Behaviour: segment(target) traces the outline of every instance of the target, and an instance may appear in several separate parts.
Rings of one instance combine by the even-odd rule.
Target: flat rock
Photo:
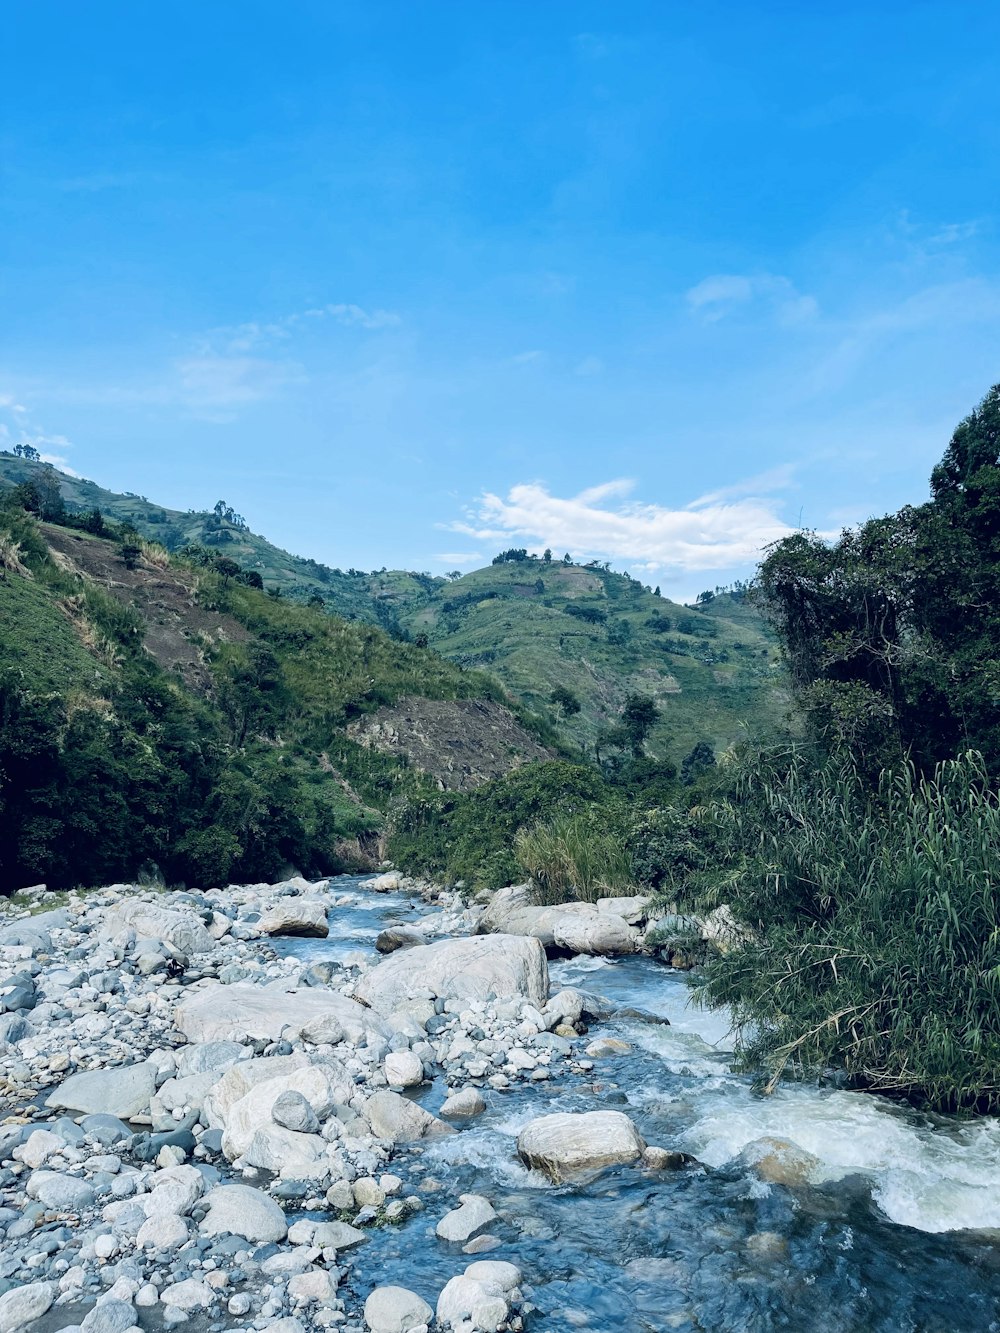
[[[514,935],[489,935],[445,940],[405,950],[390,956],[363,976],[355,987],[355,997],[381,1014],[389,1014],[413,1000],[425,997],[483,999],[491,995],[500,998],[523,996],[540,1008],[548,996],[548,973],[544,950],[538,940]]]
[[[631,1119],[620,1111],[594,1111],[581,1113],[558,1113],[537,1118],[522,1129],[517,1140],[517,1150],[522,1160],[531,1168],[540,1170],[557,1182],[574,1175],[637,1161],[642,1155],[646,1145]]]
[[[384,1027],[379,1018],[351,999],[332,991],[281,984],[264,987],[245,983],[231,985],[209,984],[188,995],[175,1007],[174,1024],[190,1042],[226,1041],[241,1038],[277,1040],[283,1037],[294,1040],[317,1023],[331,1020],[344,1039],[354,1044],[362,1044],[369,1035],[386,1036]]]
[[[575,905],[575,910],[565,913],[554,922],[552,932],[555,945],[577,953],[604,956],[614,956],[638,952],[642,938],[640,932],[623,918],[610,911],[602,911],[588,905]]]
[[[416,1328],[429,1325],[435,1315],[432,1307],[418,1295],[407,1289],[396,1286],[383,1286],[372,1291],[365,1302],[364,1315],[366,1323],[371,1333],[407,1333]]]
[[[91,1114],[108,1114],[123,1120],[129,1120],[148,1111],[151,1098],[156,1088],[156,1067],[151,1061],[114,1068],[88,1071],[72,1075],[48,1096],[46,1106]]]

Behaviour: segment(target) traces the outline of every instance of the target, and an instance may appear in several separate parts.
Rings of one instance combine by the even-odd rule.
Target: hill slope
[[[563,722],[567,735],[592,750],[603,729],[614,723],[629,692],[653,697],[663,716],[649,742],[652,754],[678,762],[702,739],[720,751],[739,738],[747,725],[758,733],[785,726],[790,705],[775,642],[758,616],[745,604],[733,602],[734,619],[727,618],[723,605],[705,611],[684,607],[647,591],[639,582],[596,565],[581,566],[531,559],[489,566],[456,579],[418,587],[395,573],[370,578],[374,593],[413,636],[426,635],[430,645],[455,662],[492,671],[533,710],[553,712],[550,694],[559,686],[574,693],[581,711]]]

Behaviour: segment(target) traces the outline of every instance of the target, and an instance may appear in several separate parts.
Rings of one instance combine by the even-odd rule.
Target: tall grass
[[[633,888],[631,857],[623,838],[615,831],[602,826],[605,821],[604,811],[593,810],[559,815],[551,820],[521,831],[516,838],[516,853],[519,863],[539,887],[544,902],[551,904],[573,899],[595,903],[598,898]]]
[[[884,775],[873,793],[843,761],[818,770],[797,759],[781,774],[750,768],[725,813],[734,860],[720,872],[732,910],[755,932],[751,941],[711,962],[701,994],[706,1002],[732,1008],[744,1065],[769,1070],[772,1084],[786,1069],[809,1075],[836,1066],[856,1085],[903,1095],[940,1110],[1000,1107],[1000,804],[979,755],[970,753],[940,765],[931,778],[920,779],[911,767]]]

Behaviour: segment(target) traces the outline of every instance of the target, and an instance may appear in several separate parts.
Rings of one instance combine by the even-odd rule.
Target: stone
[[[42,1166],[49,1157],[64,1151],[67,1145],[59,1136],[46,1130],[39,1129],[32,1132],[21,1148],[17,1150],[17,1155],[20,1160],[32,1169]]]
[[[207,1309],[213,1304],[216,1294],[212,1287],[205,1282],[192,1278],[188,1278],[165,1287],[161,1294],[160,1299],[163,1304],[174,1309],[189,1312],[200,1309]]]
[[[629,1052],[632,1048],[629,1043],[613,1038],[601,1038],[589,1043],[585,1049],[585,1054],[590,1057],[595,1058],[618,1055]]]
[[[266,1194],[242,1184],[218,1185],[206,1195],[204,1201],[209,1212],[199,1226],[200,1235],[208,1237],[229,1234],[242,1237],[253,1243],[271,1243],[283,1240],[288,1232],[285,1216],[280,1206]]]
[[[138,1323],[135,1307],[131,1302],[111,1297],[100,1301],[84,1318],[81,1326],[84,1333],[124,1333]]]
[[[442,940],[393,954],[363,975],[355,987],[355,997],[381,1014],[389,1014],[415,999],[422,999],[429,993],[436,998],[484,999],[490,995],[500,998],[522,996],[541,1008],[548,996],[548,975],[544,949],[536,939],[510,935],[491,935]]]
[[[343,1222],[335,1221],[317,1224],[313,1237],[313,1244],[322,1248],[331,1248],[339,1250],[350,1249],[369,1240],[369,1236],[363,1231]]]
[[[365,1321],[371,1333],[409,1333],[413,1330],[429,1325],[434,1316],[434,1311],[418,1294],[398,1286],[383,1286],[374,1289],[365,1301],[364,1312]]]
[[[439,1114],[443,1117],[454,1119],[461,1119],[470,1118],[483,1113],[486,1109],[486,1103],[478,1089],[470,1086],[450,1095],[441,1106]]]
[[[14,1333],[33,1321],[43,1316],[51,1307],[58,1294],[58,1288],[55,1283],[42,1281],[16,1287],[0,1296],[0,1333]]]
[[[317,1122],[328,1115],[336,1104],[346,1102],[354,1090],[353,1082],[339,1064],[323,1068],[307,1066],[265,1081],[251,1088],[247,1094],[231,1106],[225,1116],[222,1149],[229,1162],[245,1154],[258,1131],[281,1126],[281,1122],[274,1117],[274,1109],[280,1098],[288,1093],[295,1093],[303,1100]],[[300,1133],[311,1135],[311,1131],[304,1130]],[[285,1132],[291,1132],[291,1127],[285,1126]]]
[[[288,1179],[310,1178],[316,1175],[324,1157],[325,1142],[319,1135],[301,1134],[271,1123],[256,1130],[250,1142],[241,1155],[241,1160],[245,1165],[259,1168]],[[329,1166],[318,1171],[321,1176],[329,1176]]]
[[[247,1056],[247,1049],[238,1043],[230,1041],[212,1041],[192,1044],[176,1052],[178,1080],[211,1073],[219,1076]]]
[[[37,1170],[32,1175],[27,1185],[27,1191],[30,1196],[37,1199],[47,1207],[55,1211],[80,1211],[93,1205],[95,1196],[93,1187],[82,1179],[55,1171]]]
[[[362,882],[361,887],[378,893],[399,891],[402,886],[402,877],[399,872],[390,871]]]
[[[391,926],[381,931],[376,938],[375,945],[377,951],[382,954],[388,954],[396,951],[426,944],[426,940],[421,933],[411,928],[403,926]]]
[[[185,956],[211,951],[215,946],[215,942],[203,923],[193,912],[173,910],[131,898],[104,912],[101,933],[105,938],[113,938],[131,929],[136,937],[156,941],[164,941]]]
[[[87,1071],[72,1075],[48,1096],[46,1106],[91,1114],[107,1114],[123,1120],[129,1120],[148,1111],[151,1099],[156,1087],[156,1066],[148,1061],[114,1068]]]
[[[294,1040],[320,1021],[334,1020],[342,1038],[356,1045],[364,1043],[369,1036],[386,1037],[387,1032],[379,1017],[363,1006],[336,992],[281,983],[265,987],[241,982],[227,986],[217,983],[208,985],[190,993],[175,1007],[174,1024],[189,1041],[201,1042],[251,1038],[276,1041],[283,1037]]]
[[[445,1214],[436,1227],[436,1236],[450,1242],[463,1243],[498,1219],[498,1215],[486,1197],[472,1194],[464,1194],[460,1196],[461,1206]]]
[[[464,1276],[480,1283],[487,1288],[496,1289],[504,1293],[509,1293],[519,1286],[522,1278],[521,1270],[514,1264],[504,1261],[478,1261],[467,1266]]]
[[[329,1302],[336,1295],[336,1285],[328,1271],[314,1267],[305,1272],[291,1276],[288,1282],[288,1294],[296,1304],[323,1303]]]
[[[329,935],[326,906],[321,900],[304,898],[289,898],[280,900],[263,913],[257,923],[258,929],[264,934],[272,936],[299,936],[324,938]]]
[[[276,1098],[271,1108],[271,1116],[275,1124],[290,1130],[305,1133],[317,1133],[320,1128],[320,1121],[306,1097],[299,1090],[287,1089]]]
[[[192,1166],[175,1165],[157,1172],[153,1177],[151,1190],[140,1199],[147,1217],[166,1214],[183,1215],[189,1213],[203,1192],[205,1180],[201,1172]]]
[[[559,917],[553,924],[552,931],[555,945],[575,953],[604,956],[614,956],[638,952],[641,940],[641,934],[622,918],[609,911],[602,911],[588,905],[577,905],[587,907],[586,911],[576,910]]]
[[[805,1186],[821,1168],[820,1160],[815,1156],[790,1140],[766,1135],[746,1145],[739,1158],[741,1164],[754,1170],[759,1177],[766,1182],[794,1188]]]
[[[390,1088],[398,1089],[416,1086],[423,1082],[423,1065],[421,1059],[410,1051],[389,1052],[384,1061],[384,1072]]]
[[[454,1129],[437,1119],[417,1104],[391,1091],[382,1091],[372,1095],[365,1104],[364,1113],[376,1137],[394,1143],[402,1143],[434,1138],[454,1133]]]
[[[503,1294],[493,1291],[484,1284],[463,1275],[452,1278],[439,1295],[436,1311],[438,1321],[447,1328],[464,1330],[470,1327],[465,1321],[471,1321],[471,1329],[479,1333],[491,1333],[501,1327],[509,1313],[509,1305]]]
[[[531,1168],[540,1170],[556,1182],[580,1173],[601,1170],[614,1165],[633,1163],[641,1157],[646,1145],[630,1118],[620,1111],[594,1111],[579,1113],[558,1113],[537,1118],[524,1127],[518,1136],[517,1149],[522,1161]]]
[[[136,1236],[136,1245],[139,1250],[170,1251],[178,1249],[190,1239],[190,1233],[188,1225],[180,1215],[169,1213],[154,1213],[141,1226]]]

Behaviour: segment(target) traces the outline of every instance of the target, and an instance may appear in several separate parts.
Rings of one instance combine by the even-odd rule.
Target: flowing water
[[[615,1036],[631,1046],[621,1055],[598,1058],[588,1075],[556,1073],[548,1083],[519,1085],[504,1093],[484,1089],[488,1112],[452,1137],[400,1153],[391,1166],[427,1206],[403,1226],[376,1231],[347,1282],[361,1299],[375,1284],[394,1283],[412,1288],[433,1304],[443,1284],[471,1261],[432,1236],[435,1223],[463,1191],[485,1194],[503,1218],[491,1230],[503,1243],[486,1257],[510,1259],[520,1266],[534,1311],[525,1322],[531,1333],[594,1330],[810,1331],[814,1333],[952,1333],[1000,1329],[1000,1124],[994,1120],[963,1121],[926,1116],[862,1094],[788,1084],[766,1099],[732,1071],[725,1017],[691,1008],[685,977],[643,957],[603,960],[582,957],[550,964],[553,990],[568,984],[607,997],[619,1012],[591,1026],[591,1036]],[[690,1153],[698,1164],[672,1173],[618,1168],[583,1184],[554,1186],[520,1166],[515,1149],[516,1132],[531,1118],[551,1110],[626,1109],[649,1143]],[[330,884],[342,892],[327,941],[283,941],[278,948],[306,959],[373,957],[374,937],[387,922],[415,922],[426,908],[416,898],[368,894],[348,877]],[[806,1182],[795,1189],[765,1184],[737,1160],[745,1145],[765,1135],[790,1139],[818,1159]],[[440,1078],[418,1097],[433,1112],[446,1094]]]

